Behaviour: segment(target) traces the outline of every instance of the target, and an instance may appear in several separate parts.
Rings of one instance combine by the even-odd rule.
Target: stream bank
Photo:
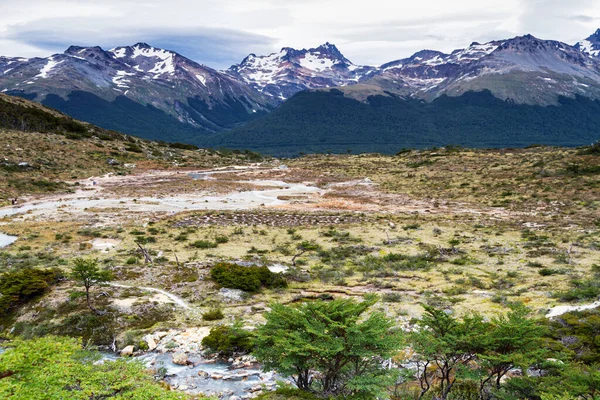
[[[266,391],[275,390],[277,381],[282,379],[274,373],[262,370],[260,366],[252,356],[242,355],[224,359],[217,358],[205,352],[201,344],[202,339],[210,333],[210,327],[201,327],[176,330],[160,331],[144,336],[143,341],[148,345],[148,350],[135,352],[133,346],[128,346],[121,350],[120,357],[130,357],[144,364],[173,388],[191,394],[199,394],[216,397],[223,400],[232,400],[251,399]],[[112,353],[103,353],[103,358],[101,362],[118,359],[119,355]]]

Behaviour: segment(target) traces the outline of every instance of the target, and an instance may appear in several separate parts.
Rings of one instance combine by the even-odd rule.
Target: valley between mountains
[[[318,47],[300,50],[288,47],[268,55],[250,54],[239,63],[221,71],[199,63],[173,51],[157,48],[143,42],[106,50],[100,47],[71,46],[63,53],[44,58],[0,57],[0,91],[39,102],[76,118],[105,128],[154,140],[190,143],[204,147],[221,147],[256,150],[276,156],[296,156],[300,153],[329,152],[381,152],[392,154],[403,148],[424,148],[449,144],[482,147],[525,146],[535,144],[573,146],[589,144],[596,140],[600,91],[600,30],[574,45],[527,35],[483,43],[475,43],[448,54],[432,50],[422,50],[409,57],[391,61],[380,66],[355,65],[335,45],[328,42]]]
[[[288,48],[266,56],[252,54],[225,71],[218,71],[173,52],[142,43],[110,49],[75,46],[47,58],[0,58],[0,186],[0,399],[314,400],[597,400],[600,383],[600,160],[600,31],[575,45],[527,36],[470,45],[449,54],[428,50],[377,67],[354,65],[331,43],[304,50]]]
[[[43,192],[31,193],[31,175],[51,176],[30,147],[26,166],[4,169],[19,204],[0,207],[0,231],[17,240],[0,251],[0,262],[12,271],[45,268],[68,269],[75,258],[94,259],[113,276],[112,281],[92,290],[93,308],[110,312],[110,316],[93,317],[73,280],[54,282],[29,304],[14,303],[2,319],[13,334],[28,338],[52,334],[82,336],[87,343],[135,355],[149,366],[165,368],[165,380],[172,388],[191,395],[213,395],[221,398],[252,397],[275,388],[276,376],[258,372],[251,359],[231,358],[233,366],[212,365],[201,344],[213,328],[236,322],[251,330],[261,325],[273,302],[290,305],[317,299],[359,299],[372,292],[381,297],[375,307],[407,330],[423,312],[422,304],[454,309],[458,316],[475,311],[491,317],[505,312],[507,306],[518,301],[531,309],[533,317],[555,316],[590,305],[597,295],[582,293],[579,286],[593,278],[599,255],[597,176],[600,163],[594,147],[575,149],[541,147],[507,150],[476,150],[452,148],[403,152],[397,155],[317,155],[287,160],[246,158],[253,155],[204,153],[200,150],[163,150],[151,142],[133,139],[123,142],[141,148],[110,159],[97,153],[100,175],[90,176],[83,170],[68,172],[74,165],[55,165],[53,175],[66,177]],[[224,287],[216,283],[210,271],[221,262],[244,266],[263,266],[285,278],[288,287],[247,291]],[[118,140],[78,139],[28,132],[5,132],[3,138],[20,158],[25,140],[42,140],[47,158],[64,146],[102,151],[122,145]],[[214,322],[210,316],[217,309],[221,315]],[[194,367],[181,367],[190,360]]]

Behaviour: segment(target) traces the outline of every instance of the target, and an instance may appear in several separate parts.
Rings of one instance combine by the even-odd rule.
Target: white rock
[[[124,357],[131,356],[133,355],[134,351],[134,347],[133,345],[129,345],[127,346],[121,350],[120,355]]]
[[[155,336],[158,337],[159,340],[163,339],[164,337],[168,335],[168,332],[160,331],[155,333]]]
[[[150,335],[146,338],[146,342],[148,346],[148,350],[151,351],[155,350],[157,346],[157,344],[153,336]]]
[[[172,361],[174,364],[181,365],[187,365],[188,363],[188,358],[186,354],[182,352],[178,352],[172,355]]]

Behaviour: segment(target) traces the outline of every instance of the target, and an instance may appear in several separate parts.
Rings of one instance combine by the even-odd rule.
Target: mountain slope
[[[539,39],[529,35],[484,43],[476,43],[448,54],[425,49],[410,57],[390,62],[378,67],[358,66],[349,61],[334,45],[327,43],[316,48],[299,50],[288,48],[267,56],[250,55],[226,71],[220,72],[194,62],[176,53],[140,43],[106,51],[98,47],[70,47],[65,53],[46,58],[25,59],[0,57],[0,90],[39,101],[81,119],[104,127],[154,139],[188,142],[203,145],[266,149],[270,151],[293,153],[310,149],[327,150],[326,145],[341,146],[351,145],[360,150],[381,149],[391,151],[382,142],[420,146],[447,141],[467,145],[512,146],[536,142],[568,145],[587,144],[591,134],[591,121],[595,121],[596,100],[600,98],[600,59],[595,52],[600,46],[600,31],[574,46],[556,41]],[[456,136],[446,136],[441,130],[455,132]],[[511,124],[514,119],[522,122],[517,128]],[[446,124],[444,129],[438,126],[440,121]],[[371,133],[376,136],[362,135],[358,132]],[[281,105],[271,116],[267,114]],[[313,91],[324,91],[323,96]]]
[[[0,207],[8,203],[8,199],[41,192],[63,192],[75,189],[72,184],[65,182],[109,173],[130,174],[133,168],[137,171],[148,169],[168,169],[177,167],[210,168],[227,165],[237,165],[261,159],[254,153],[224,153],[201,149],[189,145],[158,143],[107,130],[72,118],[38,103],[0,93],[0,142],[2,146],[2,155],[0,159]]]
[[[182,132],[184,137],[216,132],[247,121],[271,109],[268,101],[261,95],[230,76],[194,62],[174,52],[155,48],[142,42],[133,46],[121,47],[106,51],[99,47],[88,48],[72,46],[63,53],[46,58],[21,59],[0,58],[0,91],[39,101],[70,113],[74,116],[107,127],[155,138],[163,137],[167,131]],[[144,127],[139,125],[139,121],[145,121]],[[130,121],[124,115],[132,115]]]
[[[450,54],[431,51],[422,51],[409,58],[382,65],[380,73],[355,88],[342,88],[350,96],[363,101],[368,97],[361,93],[361,88],[371,94],[383,94],[390,92],[403,96],[422,99],[430,101],[442,95],[459,96],[470,91],[488,90],[497,98],[520,104],[543,105],[556,105],[561,96],[573,98],[578,95],[595,99],[600,98],[600,60],[593,59],[576,48],[560,42],[540,39],[527,35],[501,41],[495,41],[483,44],[475,43],[463,50],[457,50]]]
[[[240,63],[232,66],[226,71],[231,75],[247,83],[254,89],[280,102],[305,89],[323,88],[335,86],[343,86],[359,82],[377,71],[376,67],[362,66],[357,66],[347,59],[333,44],[327,43],[316,48],[298,50],[291,48],[282,48],[280,52],[264,56],[258,56],[251,54]]]
[[[578,50],[584,53],[596,58],[600,57],[600,28],[596,32],[584,40],[578,42],[575,46]]]
[[[235,148],[246,147],[259,151],[280,156],[294,156],[301,152],[371,152],[394,153],[403,148],[419,148],[452,144],[473,147],[519,147],[535,144],[573,146],[589,144],[599,139],[598,127],[600,123],[600,102],[579,96],[572,98],[560,97],[558,105],[544,106],[510,103],[497,98],[488,91],[480,92],[470,92],[454,97],[443,95],[430,102],[410,98],[406,99],[392,95],[380,96],[371,96],[364,102],[347,97],[339,89],[299,92],[271,114],[214,138],[211,144]]]

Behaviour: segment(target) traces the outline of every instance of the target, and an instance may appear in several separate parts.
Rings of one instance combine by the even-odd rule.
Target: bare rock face
[[[132,345],[128,345],[130,346],[127,346],[121,350],[120,355],[123,357],[128,357],[133,355],[134,351],[134,346]]]

